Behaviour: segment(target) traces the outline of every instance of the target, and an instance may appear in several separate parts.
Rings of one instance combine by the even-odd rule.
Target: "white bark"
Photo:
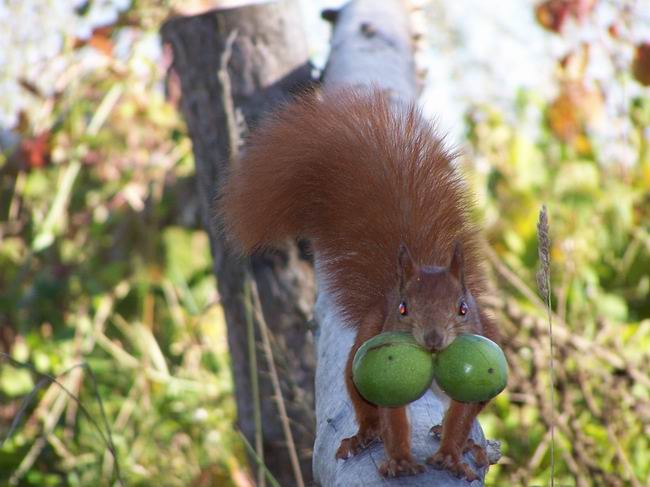
[[[349,351],[354,341],[354,329],[345,326],[331,302],[331,297],[326,289],[320,288],[315,309],[315,318],[319,325],[317,340],[316,403],[317,432],[313,455],[313,471],[316,482],[325,487],[344,487],[385,485],[404,486],[473,487],[483,485],[479,480],[471,483],[454,477],[446,471],[438,471],[428,466],[424,474],[387,480],[378,475],[378,467],[385,458],[383,444],[376,443],[356,456],[345,460],[335,460],[335,453],[341,440],[356,433],[357,427],[353,407],[348,396],[344,380],[344,370]],[[447,403],[430,389],[421,399],[409,405],[408,409],[411,426],[411,442],[414,456],[421,464],[438,449],[438,442],[428,434],[432,426],[441,423]],[[475,421],[470,435],[478,444],[484,444],[485,440],[479,424]],[[478,470],[471,456],[466,456],[471,467]]]
[[[344,380],[344,370],[349,351],[354,340],[354,330],[344,324],[331,302],[331,295],[323,285],[323,276],[318,274],[318,256],[316,256],[317,279],[319,290],[314,316],[319,325],[317,333],[316,405],[317,431],[313,455],[313,471],[316,482],[325,487],[335,486],[346,487],[383,485],[406,486],[473,487],[482,485],[482,481],[468,482],[454,477],[446,471],[438,471],[428,466],[424,474],[394,479],[384,479],[378,473],[378,467],[385,458],[383,444],[376,443],[358,455],[347,460],[335,460],[335,453],[342,439],[356,433],[357,427],[353,407],[348,396]],[[389,90],[395,100],[412,100],[418,95],[407,11],[399,0],[358,0],[350,3],[337,15],[332,42],[332,51],[324,74],[323,85],[324,90],[346,86],[365,87],[372,86]],[[411,423],[412,448],[415,458],[422,463],[438,449],[438,442],[428,434],[432,426],[441,423],[447,403],[438,395],[429,390],[421,399],[409,405],[408,410]],[[475,422],[470,436],[479,444],[486,444],[479,423]],[[472,457],[467,456],[467,461],[478,472]],[[479,473],[484,476],[486,468]]]
[[[388,90],[398,98],[413,99],[417,96],[416,90],[417,86],[408,14],[402,2],[398,0],[353,0],[340,11],[335,22],[330,53],[323,77],[323,89],[339,87],[343,85],[359,87],[375,86]]]

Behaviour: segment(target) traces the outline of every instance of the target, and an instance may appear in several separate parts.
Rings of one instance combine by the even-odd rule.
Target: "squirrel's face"
[[[399,280],[397,318],[400,324],[399,328],[409,329],[418,343],[435,353],[448,345],[459,335],[465,333],[480,333],[481,327],[477,303],[465,285],[464,280],[462,253],[460,246],[456,245],[449,267],[417,266],[404,246],[400,251],[398,274]]]

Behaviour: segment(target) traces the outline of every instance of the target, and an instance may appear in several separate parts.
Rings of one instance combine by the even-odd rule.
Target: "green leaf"
[[[626,301],[619,296],[612,294],[603,294],[595,300],[597,306],[598,312],[609,319],[619,323],[627,320],[628,314],[628,309]]]
[[[577,195],[594,195],[599,191],[600,179],[600,175],[597,167],[592,162],[584,161],[577,161],[562,165],[560,170],[556,178],[555,192],[560,196]]]
[[[515,188],[523,191],[530,192],[533,188],[541,186],[546,182],[547,176],[547,171],[543,155],[534,143],[522,135],[517,133],[513,138],[510,148],[510,159],[515,168],[515,178],[513,185]]]
[[[14,397],[22,396],[29,393],[33,389],[34,385],[30,372],[28,370],[20,368],[16,368],[10,365],[2,365],[2,369],[0,371],[0,391],[4,392],[7,396]]]

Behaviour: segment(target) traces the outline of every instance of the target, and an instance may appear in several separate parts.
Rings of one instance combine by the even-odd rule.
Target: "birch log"
[[[319,325],[317,336],[316,399],[316,414],[317,428],[313,459],[314,479],[324,487],[384,486],[404,486],[473,487],[482,485],[482,481],[467,482],[454,477],[446,471],[437,471],[428,466],[425,473],[415,476],[386,480],[378,475],[378,466],[386,456],[382,444],[376,443],[358,455],[346,460],[335,460],[335,453],[342,439],[355,433],[357,428],[352,405],[348,397],[344,381],[344,369],[349,351],[354,341],[354,331],[345,325],[331,302],[331,297],[318,272],[318,258],[316,254],[316,276],[319,290],[315,311],[315,318]],[[336,14],[329,12],[327,17],[334,21],[331,53],[323,77],[323,90],[349,85],[361,88],[372,86],[387,90],[395,102],[414,100],[418,95],[408,17],[404,4],[397,0],[357,0],[348,4]],[[412,444],[414,456],[421,462],[436,451],[439,443],[428,434],[432,426],[441,423],[447,404],[442,396],[429,391],[421,399],[409,405],[408,410],[412,428]],[[475,421],[470,436],[479,444],[486,444],[480,425]],[[478,471],[472,457],[466,458],[474,469]],[[479,474],[484,477],[486,470],[482,469]]]

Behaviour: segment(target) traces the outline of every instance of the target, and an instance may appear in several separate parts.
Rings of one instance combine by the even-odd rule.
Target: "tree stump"
[[[209,11],[198,15],[173,17],[162,26],[163,41],[172,47],[173,68],[181,83],[181,107],[193,145],[196,168],[196,178],[205,226],[209,234],[218,288],[226,318],[238,416],[237,423],[251,445],[255,444],[254,384],[256,379],[251,373],[248,350],[247,321],[250,317],[250,278],[254,279],[259,293],[264,316],[273,337],[273,349],[304,479],[311,479],[311,454],[314,438],[313,393],[314,359],[311,336],[306,325],[313,305],[314,287],[312,265],[303,259],[297,245],[290,243],[283,249],[250,259],[241,259],[229,247],[214,216],[213,205],[219,182],[239,150],[243,134],[268,110],[311,81],[311,68],[297,4],[292,0],[283,0],[231,9]],[[257,372],[260,392],[265,464],[282,485],[295,485],[295,479],[290,467],[290,461],[265,357],[260,344],[259,321],[254,322]]]

